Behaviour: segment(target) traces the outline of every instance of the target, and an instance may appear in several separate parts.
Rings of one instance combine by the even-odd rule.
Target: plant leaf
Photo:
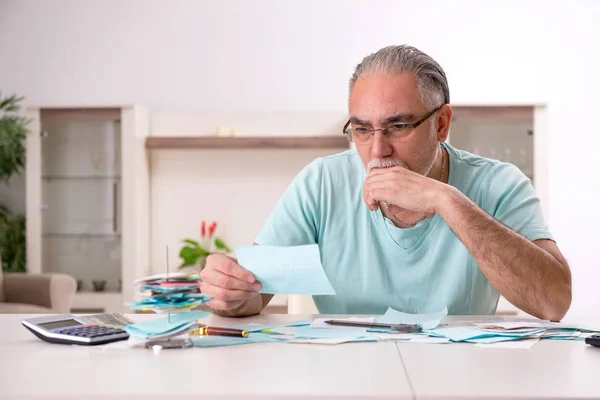
[[[192,265],[196,263],[199,257],[199,255],[196,249],[196,248],[185,246],[180,251],[179,255],[183,260],[184,264],[182,265]]]
[[[9,272],[26,272],[27,268],[26,261],[26,222],[25,215],[11,215],[4,221],[0,225],[0,254],[2,258],[2,266],[4,271]]]
[[[205,249],[200,246],[196,246],[196,250],[200,258],[201,257],[205,257],[209,255],[209,252],[205,250]]]
[[[195,246],[199,247],[200,245],[197,241],[190,239],[185,239],[182,241],[193,246]]]
[[[231,252],[231,249],[224,243],[222,239],[218,238],[215,238],[214,244],[218,249],[223,250],[227,252]]]

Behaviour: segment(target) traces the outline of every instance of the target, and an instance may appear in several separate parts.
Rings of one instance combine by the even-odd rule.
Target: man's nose
[[[374,158],[383,158],[387,157],[391,155],[393,151],[393,149],[388,140],[385,136],[381,131],[376,131],[372,133],[371,144],[371,156]]]

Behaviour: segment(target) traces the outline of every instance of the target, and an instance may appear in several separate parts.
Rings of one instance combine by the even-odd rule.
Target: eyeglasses
[[[350,142],[365,143],[369,142],[376,131],[381,130],[383,134],[387,136],[389,140],[394,141],[403,139],[408,136],[411,132],[425,121],[446,104],[444,103],[431,111],[419,120],[413,123],[394,123],[377,129],[360,126],[353,127],[350,120],[344,125],[343,132]]]

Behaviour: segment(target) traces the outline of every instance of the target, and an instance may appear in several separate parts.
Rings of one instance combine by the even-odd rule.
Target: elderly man
[[[416,48],[404,45],[387,47],[366,57],[356,68],[349,86],[349,120],[343,132],[357,149],[317,159],[303,169],[285,192],[257,238],[255,244],[288,246],[318,243],[325,271],[337,293],[333,296],[313,296],[320,313],[382,314],[389,306],[408,313],[434,312],[446,306],[451,314],[494,314],[500,294],[525,312],[543,319],[561,320],[571,304],[571,276],[569,267],[548,230],[542,215],[539,200],[528,178],[515,166],[459,150],[446,143],[452,118],[448,84],[445,74],[436,61]],[[218,315],[243,316],[259,313],[272,296],[258,293],[261,284],[234,259],[221,255],[211,255],[202,274],[202,290],[214,298],[209,304]]]

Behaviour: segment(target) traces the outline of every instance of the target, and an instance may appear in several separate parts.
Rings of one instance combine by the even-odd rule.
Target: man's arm
[[[507,227],[484,211],[458,190],[448,185],[435,208],[472,255],[484,274],[494,287],[510,302],[527,313],[542,319],[557,321],[561,320],[569,309],[571,302],[571,273],[568,265],[555,243],[550,240],[541,240],[531,241]]]

